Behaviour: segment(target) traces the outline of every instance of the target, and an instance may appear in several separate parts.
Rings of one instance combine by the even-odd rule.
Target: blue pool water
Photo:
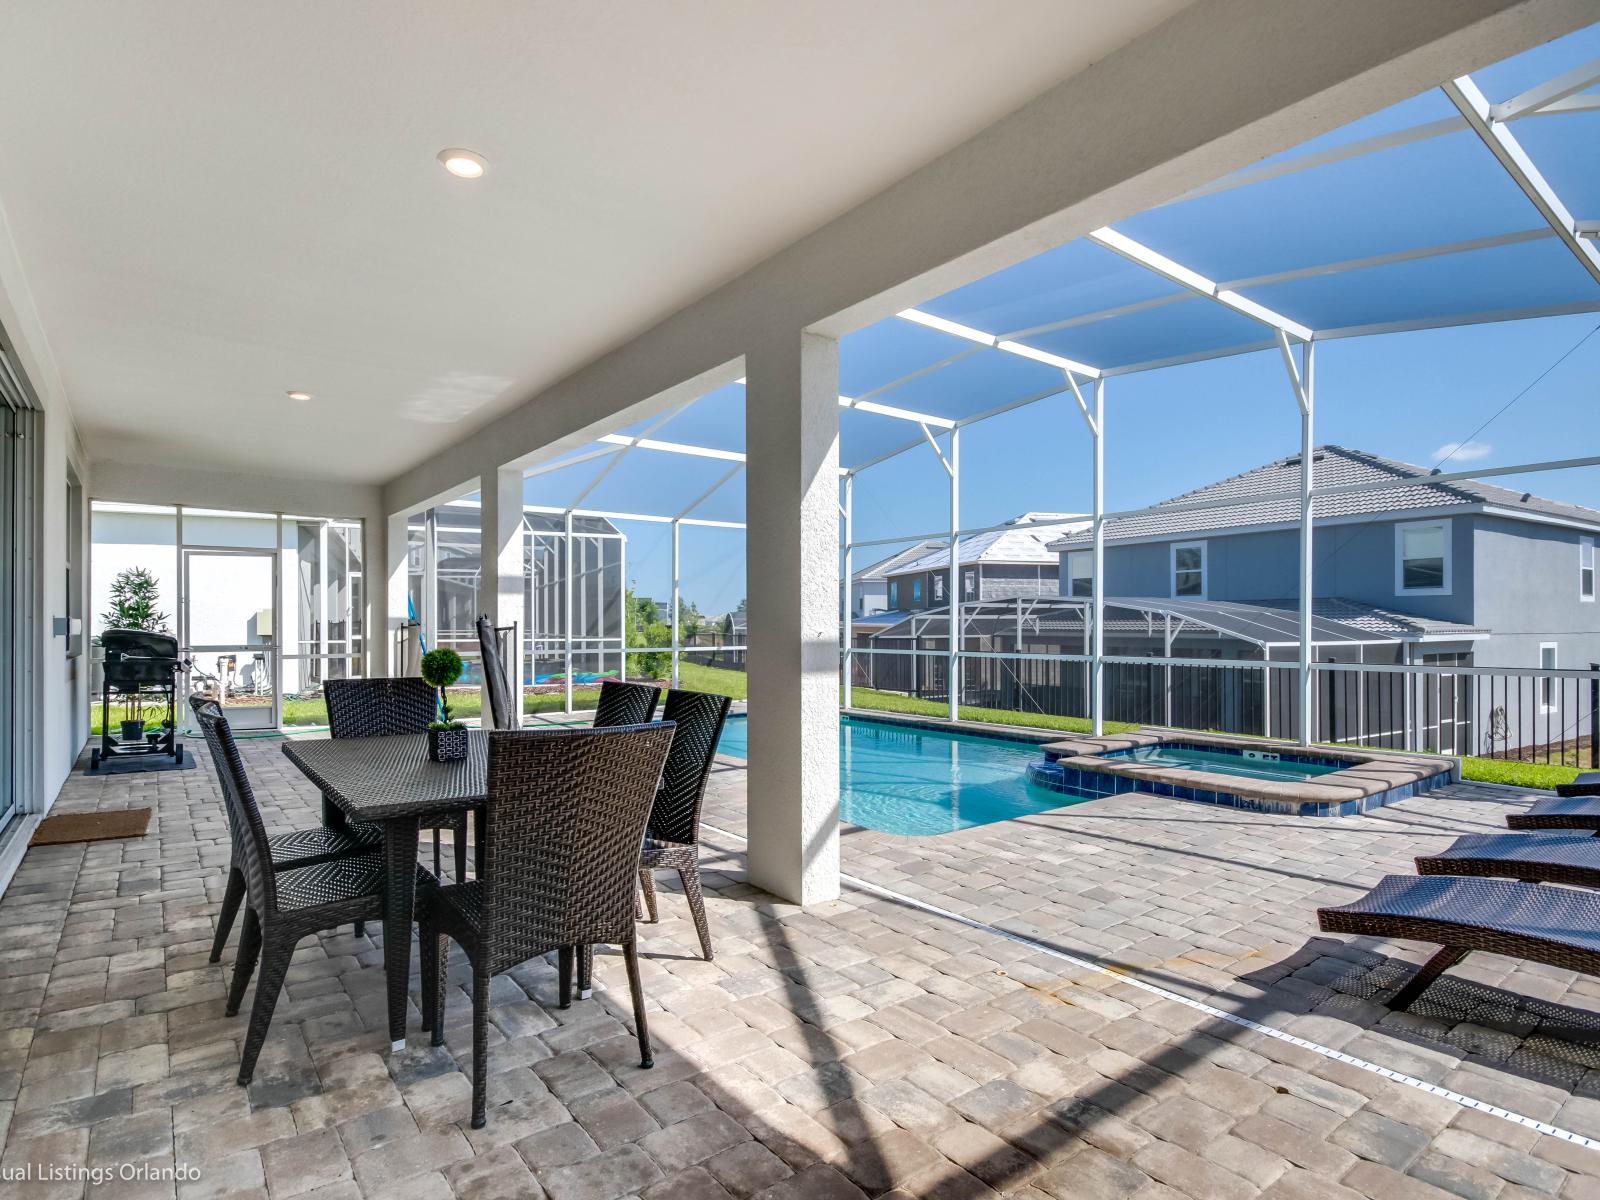
[[[1076,801],[1026,782],[1026,768],[1039,757],[1038,745],[930,730],[845,716],[840,727],[841,813],[845,821],[888,833],[913,836],[940,834],[1062,807]],[[720,753],[736,758],[747,758],[747,720],[743,716],[729,718],[718,746]]]
[[[1249,758],[1241,752],[1207,748],[1180,743],[1155,745],[1105,752],[1104,757],[1125,758],[1148,764],[1265,780],[1295,782],[1311,779],[1350,766],[1347,762],[1309,757],[1283,758]]]

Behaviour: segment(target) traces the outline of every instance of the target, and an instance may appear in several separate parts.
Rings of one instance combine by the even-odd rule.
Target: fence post
[[[1600,768],[1600,674],[1596,674],[1590,681],[1590,768]],[[1600,673],[1600,663],[1590,663],[1590,671]]]

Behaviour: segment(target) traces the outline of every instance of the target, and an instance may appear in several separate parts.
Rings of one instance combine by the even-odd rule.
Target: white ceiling
[[[206,0],[56,0],[8,7],[0,64],[0,204],[38,314],[92,457],[382,481],[846,210],[1182,8],[1188,0],[927,0],[611,3],[475,0],[470,4],[284,0],[243,6]],[[488,158],[490,173],[474,184],[448,177],[433,158],[443,146],[468,146]],[[288,388],[315,393],[310,405],[286,400]]]

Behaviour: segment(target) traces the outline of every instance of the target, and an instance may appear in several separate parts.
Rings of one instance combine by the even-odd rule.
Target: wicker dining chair
[[[606,679],[602,682],[592,726],[596,728],[635,725],[651,722],[662,689],[654,686]]]
[[[329,679],[324,685],[331,738],[392,736],[425,733],[438,714],[438,697],[434,689],[420,678],[396,677]],[[456,879],[465,879],[467,856],[467,812],[461,811],[425,816],[420,827],[433,830],[434,874],[441,874],[441,829],[452,830]],[[324,822],[332,828],[346,824],[344,814],[324,798]]]
[[[651,923],[659,919],[652,872],[661,869],[677,870],[707,962],[713,955],[698,871],[700,819],[705,791],[719,738],[732,701],[726,696],[674,689],[668,692],[663,711],[663,720],[675,723],[675,735],[649,819],[639,867],[639,880]]]
[[[620,945],[626,961],[642,1067],[653,1065],[635,945],[634,886],[640,841],[674,732],[670,723],[602,729],[548,729],[489,733],[484,871],[472,881],[430,890],[420,902],[423,1022],[436,1046],[444,1042],[448,937],[463,948],[472,967],[473,1073],[472,1127],[484,1127],[486,1114],[489,988],[492,977],[532,958],[558,951],[563,1005],[568,1004],[574,947],[595,943]]]
[[[521,728],[521,721],[507,668],[516,664],[507,664],[500,650],[502,629],[496,628],[486,614],[476,619],[476,630],[480,647],[482,669],[490,704],[493,729],[504,730]],[[502,628],[510,634],[514,654],[516,645],[516,624]]]
[[[274,870],[272,847],[230,727],[216,701],[198,696],[190,699],[194,714],[205,738],[227,810],[236,864],[246,886],[244,923],[225,1008],[225,1016],[235,1016],[259,961],[260,970],[237,1078],[240,1087],[249,1084],[297,943],[306,936],[353,921],[381,919],[385,873],[381,853],[369,852],[342,856],[287,870]],[[432,887],[437,880],[418,865],[418,888]]]

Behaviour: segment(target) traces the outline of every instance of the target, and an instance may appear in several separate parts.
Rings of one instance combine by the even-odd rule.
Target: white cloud
[[[1434,452],[1433,458],[1435,463],[1448,459],[1452,462],[1467,462],[1483,459],[1493,451],[1490,443],[1475,441],[1449,442],[1442,445]]]

